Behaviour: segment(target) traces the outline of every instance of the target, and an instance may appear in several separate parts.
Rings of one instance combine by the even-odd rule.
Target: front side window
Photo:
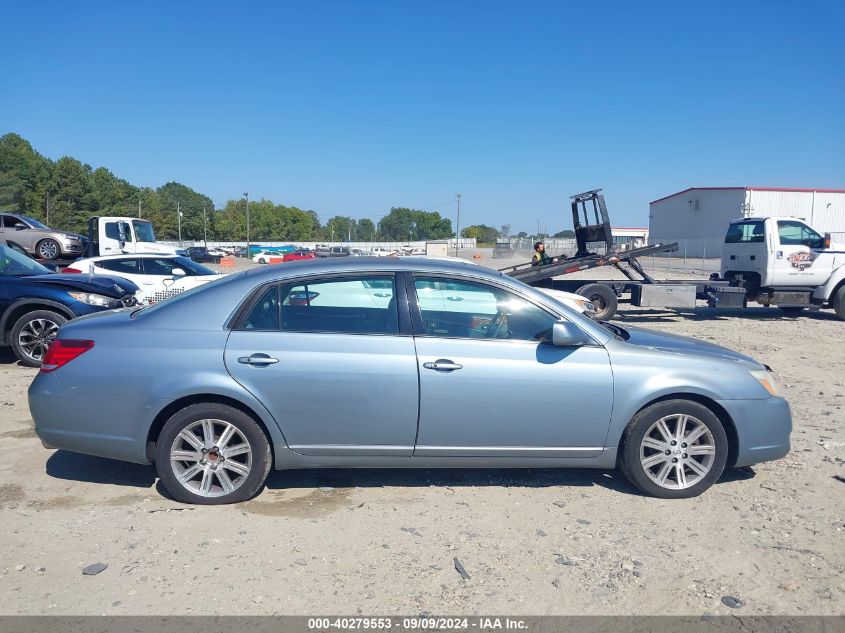
[[[420,276],[415,278],[415,287],[424,330],[427,335],[440,337],[551,342],[552,328],[557,318],[529,301],[502,289],[479,282]]]
[[[116,240],[120,241],[121,237],[120,231],[117,222],[105,222],[105,234],[107,238]]]
[[[725,244],[744,243],[761,243],[765,241],[764,221],[748,221],[746,222],[738,222],[730,224],[725,240]]]
[[[394,335],[399,333],[398,315],[394,277],[382,275],[366,275],[360,276],[326,279],[282,285],[280,293],[281,303],[281,331],[359,334],[381,334]]]
[[[781,245],[802,245],[811,248],[823,248],[823,238],[816,232],[803,223],[794,221],[778,221],[778,230],[779,240]]]

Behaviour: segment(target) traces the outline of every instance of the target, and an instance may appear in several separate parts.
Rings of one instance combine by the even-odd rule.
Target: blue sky
[[[28,3],[0,0],[5,29],[0,45],[0,132],[17,131],[51,159],[70,154],[95,166],[103,165],[136,185],[157,186],[174,179],[211,196],[218,205],[244,193],[319,211],[324,220],[335,214],[378,218],[392,206],[431,208],[454,217],[454,192],[462,192],[462,224],[484,223],[533,232],[538,221],[551,232],[569,227],[568,195],[603,186],[615,225],[647,225],[648,201],[689,186],[750,185],[845,187],[845,4],[837,1],[773,2],[410,2],[48,2]]]

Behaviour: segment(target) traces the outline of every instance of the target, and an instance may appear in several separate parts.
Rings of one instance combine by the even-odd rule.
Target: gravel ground
[[[43,449],[33,433],[24,394],[36,371],[18,366],[8,350],[0,350],[0,610],[4,614],[297,614],[328,613],[671,614],[844,614],[845,516],[845,396],[844,326],[828,310],[795,319],[782,317],[776,309],[671,312],[622,307],[618,322],[699,337],[747,353],[772,366],[794,413],[793,451],[785,459],[726,474],[722,481],[698,499],[671,502],[642,497],[614,472],[584,470],[478,471],[323,471],[272,473],[265,491],[247,504],[223,507],[187,507],[161,496],[153,468]],[[95,576],[82,573],[93,562],[108,566]],[[456,571],[455,558],[466,568],[467,579]],[[735,597],[741,606],[727,607]]]

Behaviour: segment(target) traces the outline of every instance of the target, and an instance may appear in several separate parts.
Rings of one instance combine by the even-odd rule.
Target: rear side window
[[[761,243],[765,241],[764,221],[749,221],[747,222],[738,222],[730,224],[725,240],[725,244],[740,243]]]
[[[103,260],[97,263],[96,265],[101,268],[119,273],[130,274],[141,274],[138,258],[121,258],[119,259]]]
[[[802,245],[811,248],[823,248],[823,238],[816,232],[801,222],[791,221],[783,220],[785,221],[778,221],[778,229],[779,241],[781,245]]]
[[[325,279],[312,282],[288,284],[281,287],[280,296],[281,331],[297,332],[395,335],[399,333],[398,314],[394,276],[361,276]]]
[[[278,290],[278,286],[273,286],[265,291],[251,309],[244,322],[241,329],[270,331],[279,329],[279,313]]]

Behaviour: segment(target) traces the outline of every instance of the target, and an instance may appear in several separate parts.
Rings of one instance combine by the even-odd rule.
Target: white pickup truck
[[[185,250],[158,243],[151,223],[146,220],[120,216],[95,216],[88,219],[88,236],[89,240],[85,257],[92,257],[131,253],[151,253],[174,256],[187,254]]]
[[[731,221],[722,251],[721,276],[725,279],[740,281],[746,289],[745,299],[765,305],[775,305],[785,312],[796,314],[809,307],[828,307],[834,309],[839,318],[845,320],[845,245],[831,242],[829,233],[823,236],[801,220],[794,218],[751,217]]]

